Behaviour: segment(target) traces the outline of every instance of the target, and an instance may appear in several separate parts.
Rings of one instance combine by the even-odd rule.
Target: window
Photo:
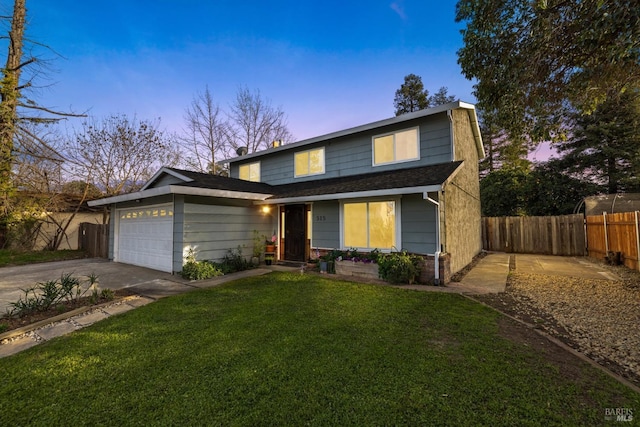
[[[255,182],[260,182],[260,162],[253,163],[245,164],[239,166],[239,178],[245,180]]]
[[[297,177],[321,174],[325,173],[324,148],[316,149],[295,153],[295,171],[294,176]]]
[[[373,166],[391,163],[401,162],[419,159],[419,152],[418,127],[393,133],[373,137]]]
[[[396,201],[371,201],[373,202],[344,203],[343,208],[343,239],[344,247],[362,248],[375,249],[390,249],[396,246]]]

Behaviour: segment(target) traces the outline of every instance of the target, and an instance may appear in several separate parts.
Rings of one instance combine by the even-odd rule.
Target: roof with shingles
[[[222,176],[185,170],[174,168],[166,168],[186,177],[194,181],[177,184],[173,184],[181,186],[223,190],[264,194],[273,194],[275,188],[267,183],[254,182]]]
[[[443,184],[463,162],[459,161],[412,168],[391,170],[386,171],[299,182],[279,185],[273,185],[190,171],[172,168],[170,169],[192,180],[191,182],[176,184],[182,186],[266,194],[271,194],[273,198],[286,198],[312,196],[380,190],[389,190],[397,188],[420,187]]]

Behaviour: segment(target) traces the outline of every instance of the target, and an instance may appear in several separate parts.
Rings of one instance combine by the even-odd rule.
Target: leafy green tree
[[[526,188],[526,214],[533,216],[543,216],[564,215],[574,213],[575,208],[585,197],[601,193],[603,188],[595,183],[569,175],[560,166],[557,160],[552,160],[537,165],[529,175]]]
[[[573,174],[579,173],[587,179],[606,185],[606,189],[610,195],[622,191],[640,191],[640,90],[631,90],[608,99],[597,107],[593,114],[587,115],[576,114],[574,132],[568,141],[558,144],[558,148],[562,158],[560,165]]]
[[[511,136],[525,135],[534,142],[562,138],[566,131],[567,105],[582,113],[590,113],[612,93],[617,94],[636,86],[640,81],[640,8],[636,1],[618,0],[459,0],[456,9],[456,21],[466,23],[463,35],[464,46],[458,51],[459,63],[466,78],[477,80],[473,91],[482,109],[497,112],[496,123]]]
[[[520,216],[527,215],[527,194],[528,178],[530,171],[524,168],[503,168],[490,173],[480,181],[480,192],[482,211],[483,216]]]
[[[493,171],[481,180],[480,185],[482,212],[484,216],[543,216],[572,214],[576,205],[585,197],[600,193],[602,188],[593,182],[568,175],[556,160],[551,160],[528,168],[524,167],[507,167]]]
[[[421,77],[414,74],[409,74],[404,77],[404,82],[396,92],[394,100],[395,114],[397,116],[408,113],[425,109],[429,107],[429,92],[424,87]]]

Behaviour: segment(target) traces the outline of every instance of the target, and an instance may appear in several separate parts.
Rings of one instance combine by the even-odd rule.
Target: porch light
[[[271,209],[270,206],[266,205],[263,205],[261,209],[262,213],[267,214],[269,214]]]

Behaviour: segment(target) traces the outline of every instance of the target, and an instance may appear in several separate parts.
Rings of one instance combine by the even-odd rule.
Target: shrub
[[[61,275],[60,279],[37,283],[36,285],[26,289],[21,289],[24,295],[15,302],[10,303],[11,308],[7,314],[21,316],[36,311],[45,311],[56,305],[57,303],[77,301],[90,289],[97,295],[97,285],[98,277],[92,273],[84,284],[70,273]]]
[[[222,275],[224,273],[207,261],[197,261],[194,248],[190,248],[186,257],[186,261],[181,272],[181,276],[186,279],[193,280],[203,280]]]
[[[409,254],[405,251],[400,252],[395,252],[385,255],[379,255],[377,258],[379,269],[379,274],[381,278],[392,283],[406,283],[411,284],[415,282],[420,275],[421,271],[422,259],[420,256]]]
[[[213,263],[218,268],[225,274],[241,271],[247,270],[254,267],[243,255],[241,246],[238,246],[237,249],[229,249],[223,259],[221,263]]]

